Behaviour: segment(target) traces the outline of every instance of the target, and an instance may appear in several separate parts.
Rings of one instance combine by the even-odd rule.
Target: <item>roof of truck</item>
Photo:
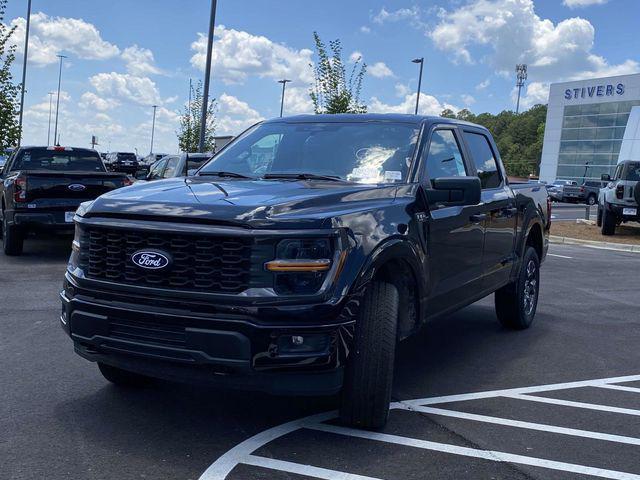
[[[461,120],[436,116],[432,116],[405,114],[396,114],[369,113],[365,114],[308,114],[291,116],[267,120],[263,123],[276,123],[280,122],[295,123],[307,123],[324,122],[328,123],[351,122],[390,122],[419,124],[425,122],[452,123],[479,127],[484,128],[479,125]]]

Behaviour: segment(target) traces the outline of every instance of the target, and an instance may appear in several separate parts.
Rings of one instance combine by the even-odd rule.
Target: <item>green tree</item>
[[[366,113],[367,108],[360,100],[362,84],[366,71],[366,65],[360,57],[355,61],[347,79],[347,71],[342,59],[342,47],[339,38],[329,42],[329,50],[320,38],[317,32],[313,33],[318,61],[315,66],[311,64],[315,79],[314,85],[309,93],[316,114],[325,113],[329,114],[348,113]]]
[[[447,108],[443,110],[440,115],[441,117],[455,119],[456,117],[456,115],[454,111],[448,108]]]
[[[179,129],[176,132],[180,150],[186,152],[197,152],[199,146],[200,122],[203,99],[203,92],[202,83],[200,80],[195,86],[191,86],[191,101],[185,106],[181,116]],[[205,133],[205,151],[213,151],[215,146],[214,138],[216,123],[216,99],[211,99],[207,109],[207,119]]]
[[[19,112],[19,107],[18,96],[20,92],[21,86],[14,84],[11,72],[11,66],[15,58],[16,45],[11,45],[8,43],[17,27],[9,28],[4,22],[7,0],[0,0],[0,152],[4,152],[9,147],[17,145],[20,135],[20,131],[17,120],[17,116]]]

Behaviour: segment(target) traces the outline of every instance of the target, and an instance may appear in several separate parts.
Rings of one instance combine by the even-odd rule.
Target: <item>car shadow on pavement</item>
[[[66,261],[70,254],[73,235],[61,235],[42,233],[37,234],[33,234],[26,238],[24,244],[24,249],[22,255],[18,257],[13,257],[18,261],[29,264],[37,264],[58,262],[62,260]]]

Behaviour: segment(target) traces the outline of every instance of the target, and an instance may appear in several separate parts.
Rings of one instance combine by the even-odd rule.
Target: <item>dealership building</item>
[[[552,84],[550,90],[540,170],[540,180],[550,182],[559,179],[576,180],[579,184],[586,180],[600,179],[602,173],[613,174],[622,148],[624,153],[627,149],[623,147],[623,138],[626,147],[632,139],[630,133],[635,133],[637,129],[633,126],[634,132],[625,132],[633,107],[640,107],[640,73],[636,74]],[[640,108],[635,108],[632,117],[636,117]]]

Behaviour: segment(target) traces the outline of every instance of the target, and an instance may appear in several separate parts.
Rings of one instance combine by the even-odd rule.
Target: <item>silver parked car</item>
[[[612,178],[607,174],[602,174],[602,180],[609,182],[599,193],[598,201],[597,224],[601,227],[602,235],[614,235],[616,226],[622,223],[630,221],[640,222],[640,161],[627,160],[619,163]]]

